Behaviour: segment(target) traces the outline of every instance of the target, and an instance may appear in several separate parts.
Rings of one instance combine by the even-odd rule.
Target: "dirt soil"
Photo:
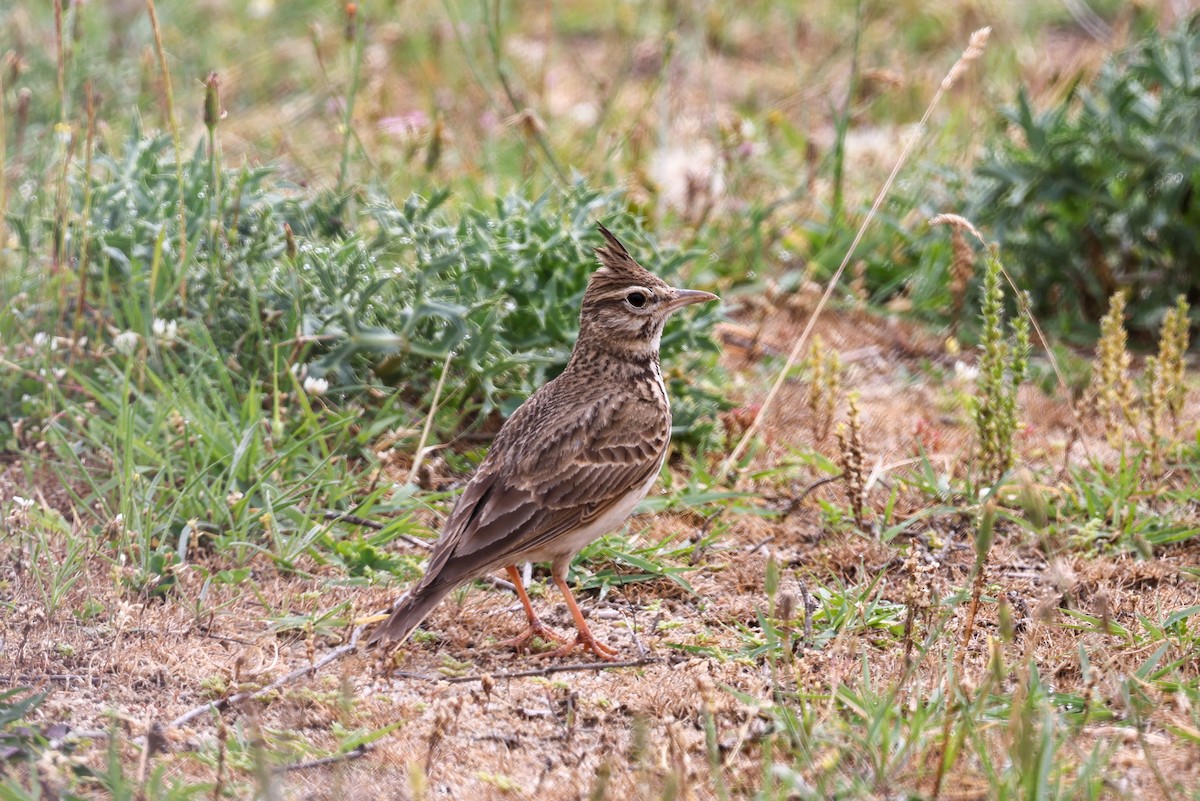
[[[797,505],[794,500],[818,475],[799,465],[785,475],[739,485],[784,516],[727,515],[728,531],[688,576],[694,596],[668,580],[614,587],[602,601],[585,592],[580,599],[595,632],[637,666],[601,669],[585,654],[552,661],[518,656],[495,644],[523,627],[521,609],[510,592],[474,588],[447,599],[426,622],[423,635],[392,653],[356,652],[224,716],[227,729],[208,714],[164,733],[167,754],[209,747],[225,737],[230,767],[252,766],[255,730],[265,730],[274,744],[297,743],[292,763],[305,763],[307,746],[335,748],[334,731],[400,725],[357,758],[331,765],[304,765],[280,775],[286,797],[318,799],[384,797],[573,799],[587,797],[598,782],[607,781],[609,797],[659,797],[669,776],[686,776],[678,798],[710,797],[704,720],[712,715],[726,780],[735,794],[758,785],[762,766],[759,742],[770,721],[729,689],[769,705],[775,681],[767,664],[745,656],[767,604],[763,583],[769,557],[786,567],[781,590],[800,598],[818,588],[881,581],[885,600],[905,602],[918,562],[927,590],[943,597],[965,584],[974,556],[963,520],[915,527],[891,544],[823,524],[817,499],[846,503],[841,483],[822,485]],[[47,619],[21,547],[0,542],[0,581],[16,611],[0,619],[0,681],[51,691],[36,719],[82,732],[119,728],[132,737],[239,689],[257,689],[344,643],[351,627],[272,633],[260,598],[298,615],[348,604],[356,618],[388,607],[396,591],[345,586],[315,565],[311,578],[280,575],[265,561],[253,565],[259,594],[213,585],[201,620],[181,601],[147,603],[115,591],[110,561],[96,553],[63,608],[80,609],[86,596],[100,600],[104,610],[84,623],[65,612]],[[1154,561],[1071,553],[1050,562],[1027,538],[1007,529],[992,554],[989,594],[1010,599],[1018,633],[1005,655],[1011,665],[1029,652],[1055,690],[1108,699],[1119,697],[1115,687],[1087,686],[1078,673],[1080,647],[1105,681],[1130,672],[1150,654],[1119,647],[1114,638],[1062,627],[1064,607],[1103,616],[1128,626],[1199,602],[1196,583],[1180,570],[1200,560],[1198,544],[1164,549]],[[888,497],[889,477],[908,468],[920,437],[935,464],[952,464],[969,454],[967,419],[961,409],[947,408],[945,387],[927,378],[931,363],[959,378],[940,338],[904,323],[852,309],[826,315],[818,333],[848,364],[844,385],[860,392],[868,465],[876,479],[869,498],[878,509]],[[779,685],[809,692],[821,715],[829,714],[822,696],[842,680],[853,682],[866,665],[880,686],[889,686],[904,671],[904,654],[896,639],[868,629],[816,646],[800,642],[793,664],[780,666]],[[1200,785],[1200,758],[1162,728],[1188,719],[1169,699],[1144,737],[1153,747],[1154,767],[1133,729],[1117,725],[1087,727],[1077,745],[1080,759],[1100,740],[1116,742],[1121,791],[1139,799],[1161,798],[1152,767],[1189,787]],[[760,357],[794,342],[806,311],[778,309],[724,330],[727,365],[738,384],[759,385]],[[813,441],[806,384],[796,381],[773,412],[756,466],[795,463],[794,446]],[[1024,397],[1025,449],[1038,464],[1061,463],[1071,417],[1066,407],[1033,391]],[[711,523],[693,512],[636,517],[629,525],[647,543],[671,536],[697,540]],[[0,477],[0,496],[36,496],[70,516],[70,501],[49,475],[28,477],[15,461]],[[959,619],[908,682],[898,703],[925,696],[939,688]],[[995,604],[984,603],[967,656],[966,676],[981,676],[998,623]],[[950,798],[984,798],[988,793],[977,766],[961,760]],[[546,622],[564,634],[572,629],[565,604],[552,588],[534,599]],[[914,760],[897,784],[931,789],[934,759]],[[184,598],[197,596],[200,574],[186,568],[179,575]],[[194,760],[176,760],[177,770],[212,780],[213,771]],[[1103,446],[1097,438],[1073,445],[1072,459]],[[102,764],[104,745],[80,749],[88,763]],[[910,543],[916,558],[906,561],[899,544]],[[821,448],[831,457],[837,451],[831,435]]]

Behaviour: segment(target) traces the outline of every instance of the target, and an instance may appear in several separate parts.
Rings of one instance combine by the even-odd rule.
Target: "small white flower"
[[[168,321],[161,318],[156,318],[152,324],[152,331],[155,337],[164,344],[168,344],[174,341],[177,335],[177,321],[173,320]]]
[[[113,344],[117,351],[126,356],[132,354],[137,347],[140,337],[136,332],[126,330],[116,335]]]
[[[19,528],[27,525],[29,518],[29,512],[35,503],[31,500],[18,496],[12,496],[13,503],[5,520],[6,525]]]
[[[49,341],[49,336],[43,332],[37,332],[33,338],[33,344],[36,348],[40,349],[45,347]]]
[[[309,376],[304,379],[303,388],[306,394],[319,397],[327,391],[329,387],[329,383],[326,379]]]
[[[979,374],[979,370],[977,366],[967,364],[960,360],[956,360],[954,367],[956,379],[965,382],[972,382],[976,380]]]

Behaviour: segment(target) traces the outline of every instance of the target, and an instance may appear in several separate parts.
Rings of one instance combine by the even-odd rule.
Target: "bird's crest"
[[[607,243],[595,249],[601,266],[592,277],[591,284],[627,283],[631,280],[638,283],[658,283],[653,274],[637,263],[620,240],[602,223],[597,223],[598,227]]]

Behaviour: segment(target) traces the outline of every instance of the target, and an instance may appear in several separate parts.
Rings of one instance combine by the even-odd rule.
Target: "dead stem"
[[[826,287],[803,331],[793,347],[753,420],[716,474],[718,481],[726,481],[731,470],[761,426],[766,414],[777,398],[791,369],[805,350],[812,331],[857,248],[891,188],[900,170],[906,162],[917,141],[922,137],[932,113],[945,93],[973,61],[978,59],[985,47],[991,28],[985,27],[972,34],[969,46],[941,83],[875,199],[866,217],[860,226],[840,265]]]

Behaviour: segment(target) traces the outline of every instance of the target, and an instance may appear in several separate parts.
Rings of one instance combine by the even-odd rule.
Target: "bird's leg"
[[[562,643],[566,642],[565,638],[552,630],[541,621],[534,610],[530,599],[524,587],[521,575],[515,565],[508,565],[506,569],[524,608],[529,624],[527,628],[516,637],[501,642],[500,646],[513,647],[516,651],[520,652],[526,649],[530,640],[537,636],[547,643]]]
[[[573,618],[578,633],[575,641],[567,643],[557,649],[538,655],[548,657],[558,657],[567,655],[577,646],[581,646],[585,651],[589,651],[605,661],[616,661],[620,655],[619,651],[599,641],[592,635],[580,610],[565,580],[565,576],[556,569],[553,572],[555,582],[564,596]]]

